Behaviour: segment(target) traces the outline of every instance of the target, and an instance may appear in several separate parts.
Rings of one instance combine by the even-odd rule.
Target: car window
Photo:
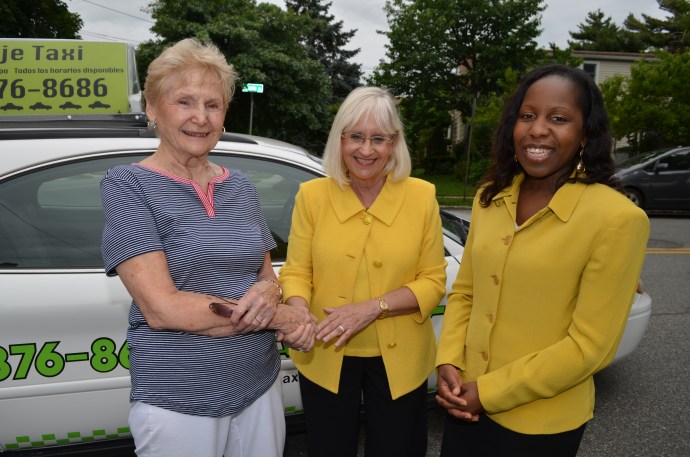
[[[276,242],[277,246],[271,253],[272,262],[284,262],[287,252],[288,240],[295,197],[301,183],[321,176],[288,163],[269,160],[262,160],[254,157],[221,155],[214,154],[212,161],[232,170],[238,170],[245,174],[256,186],[263,212]]]
[[[465,245],[467,239],[467,235],[469,231],[469,222],[452,214],[442,210],[440,213],[442,224],[442,230],[445,236],[449,237],[457,243],[463,246]]]
[[[679,151],[659,160],[659,164],[667,164],[662,171],[686,171],[690,170],[690,149],[688,150]]]
[[[100,182],[106,171],[114,165],[137,162],[145,156],[126,156],[104,157],[87,160],[67,162],[32,171],[0,183],[0,268],[103,268],[100,246],[104,220],[100,196]],[[291,164],[250,157],[219,155],[212,160],[232,170],[239,170],[246,174],[256,185],[264,213],[278,245],[271,253],[273,261],[284,261],[287,250],[287,244],[295,195],[300,183],[318,176],[312,172],[301,169]]]
[[[618,165],[619,168],[626,168],[645,162],[654,158],[668,151],[668,149],[661,149],[638,154],[629,158]]]
[[[0,267],[8,268],[103,268],[100,245],[103,222],[103,215],[100,197],[100,181],[106,170],[114,165],[139,160],[131,157],[110,157],[98,159],[64,163],[33,171],[14,178],[0,184]]]

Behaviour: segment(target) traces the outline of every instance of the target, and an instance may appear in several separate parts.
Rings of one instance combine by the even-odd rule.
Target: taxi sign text
[[[0,40],[0,115],[54,114],[73,113],[124,113],[130,111],[128,96],[129,91],[127,43],[97,42],[87,42],[76,40]]]

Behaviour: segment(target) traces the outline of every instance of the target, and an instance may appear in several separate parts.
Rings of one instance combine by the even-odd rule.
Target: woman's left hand
[[[465,400],[466,404],[465,410],[473,416],[471,420],[475,421],[479,419],[479,415],[483,413],[484,409],[480,401],[477,383],[476,381],[471,381],[463,384],[461,388],[461,397]]]
[[[344,305],[336,308],[323,308],[328,316],[318,324],[318,329],[316,338],[326,343],[337,337],[337,339],[334,346],[339,347],[345,344],[349,338],[376,320],[380,314],[380,308],[376,300],[370,300],[362,302]]]
[[[270,281],[265,280],[261,280],[251,286],[242,298],[237,301],[238,305],[234,310],[230,319],[237,332],[242,333],[253,332],[263,330],[267,327],[275,315],[277,306],[280,300],[280,294],[275,284]]]

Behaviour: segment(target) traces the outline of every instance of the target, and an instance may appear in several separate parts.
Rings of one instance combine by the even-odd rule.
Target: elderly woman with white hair
[[[281,304],[281,291],[273,271],[269,251],[276,245],[260,208],[257,190],[245,175],[209,161],[209,153],[219,140],[237,75],[215,46],[186,38],[167,49],[149,65],[144,94],[149,125],[161,141],[156,151],[141,162],[110,169],[101,184],[105,220],[102,248],[107,275],[118,275],[132,296],[127,335],[132,385],[129,422],[138,457],[184,457],[280,457],[283,453],[285,429],[275,331],[308,336],[316,331],[315,322],[306,310]],[[232,317],[215,314],[208,307],[216,307]]]
[[[430,314],[444,296],[446,275],[441,223],[433,184],[410,177],[411,162],[395,100],[388,91],[373,86],[354,89],[342,104],[334,120],[324,153],[324,167],[328,175],[302,184],[296,198],[286,262],[279,275],[287,305],[306,308],[320,320],[313,351],[292,350],[290,354],[300,373],[300,385],[306,420],[308,453],[312,456],[356,456],[361,402],[366,412],[366,455],[425,456],[427,443],[427,379],[434,367],[435,341]]]

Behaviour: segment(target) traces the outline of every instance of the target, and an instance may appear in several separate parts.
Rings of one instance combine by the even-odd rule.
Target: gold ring
[[[344,333],[345,333],[346,329],[344,328],[342,324],[341,324],[337,326],[339,327],[338,328],[341,330],[341,334]]]

